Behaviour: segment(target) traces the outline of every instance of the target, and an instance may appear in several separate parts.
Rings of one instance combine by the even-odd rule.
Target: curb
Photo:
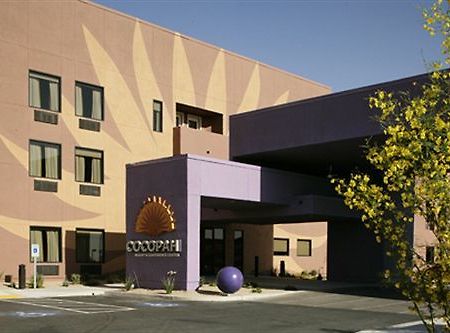
[[[303,293],[304,291],[275,291],[270,290],[265,293],[254,293],[243,295],[235,295],[231,294],[227,295],[218,294],[214,295],[208,295],[197,293],[190,295],[163,294],[161,293],[135,293],[131,292],[131,294],[134,294],[142,296],[154,297],[167,300],[174,301],[202,302],[222,302],[245,301],[257,301],[267,299],[274,298],[287,295],[291,295],[297,293]]]

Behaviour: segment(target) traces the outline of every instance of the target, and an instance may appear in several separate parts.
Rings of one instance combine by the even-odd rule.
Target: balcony
[[[229,159],[229,147],[228,136],[212,132],[205,129],[193,129],[186,126],[181,126],[173,128],[173,155],[184,154],[188,153],[227,160]]]

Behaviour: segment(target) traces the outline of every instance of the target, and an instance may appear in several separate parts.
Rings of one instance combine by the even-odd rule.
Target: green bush
[[[74,273],[72,274],[71,275],[70,280],[72,284],[80,284],[81,282],[81,275],[79,274]]]
[[[176,272],[174,271],[170,271],[166,273],[166,276],[162,281],[163,286],[166,292],[166,294],[171,294],[175,286],[175,278]]]
[[[128,291],[134,288],[134,278],[133,278],[129,276],[128,276],[125,281],[124,286],[125,291]]]
[[[39,288],[43,288],[44,286],[44,279],[42,274],[37,274],[36,281],[36,287]],[[27,284],[29,288],[33,288],[34,286],[34,275],[32,275]]]

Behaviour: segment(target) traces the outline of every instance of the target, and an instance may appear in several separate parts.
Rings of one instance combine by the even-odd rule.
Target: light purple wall
[[[150,195],[161,196],[171,204],[174,210],[176,221],[176,232],[161,235],[158,239],[182,239],[182,252],[180,257],[137,257],[127,253],[127,275],[136,276],[141,287],[154,288],[162,288],[161,280],[169,270],[177,270],[176,285],[178,289],[194,290],[198,285],[200,268],[200,241],[201,197],[207,197],[229,199],[256,203],[254,211],[259,211],[257,203],[275,204],[264,210],[263,216],[256,216],[260,219],[265,218],[272,222],[278,221],[282,217],[312,216],[318,207],[326,206],[330,214],[346,216],[351,216],[339,200],[327,196],[333,192],[328,180],[281,171],[272,170],[244,164],[190,155],[183,155],[170,158],[127,165],[127,240],[154,239],[134,232],[135,221],[143,201]],[[244,210],[239,213],[233,212],[228,216],[230,220],[244,220],[253,210]],[[220,220],[224,215],[215,218]]]
[[[127,253],[126,264],[127,276],[137,277],[139,287],[153,288],[158,289],[162,288],[162,280],[168,271],[173,270],[177,272],[176,285],[177,289],[186,289],[187,244],[186,237],[188,228],[187,221],[187,175],[186,158],[180,158],[165,159],[135,164],[127,166],[127,182],[126,189],[127,197],[126,202],[127,240],[176,239],[182,239],[182,253],[180,257],[136,257]],[[135,221],[144,200],[151,195],[161,196],[172,205],[176,221],[176,228],[174,232],[154,237],[135,232]]]

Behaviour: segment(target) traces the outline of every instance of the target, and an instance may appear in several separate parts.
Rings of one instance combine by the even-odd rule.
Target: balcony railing
[[[182,126],[173,128],[173,155],[184,154],[194,154],[228,160],[229,158],[229,145],[228,136],[211,132],[206,130],[191,129],[186,126]]]

